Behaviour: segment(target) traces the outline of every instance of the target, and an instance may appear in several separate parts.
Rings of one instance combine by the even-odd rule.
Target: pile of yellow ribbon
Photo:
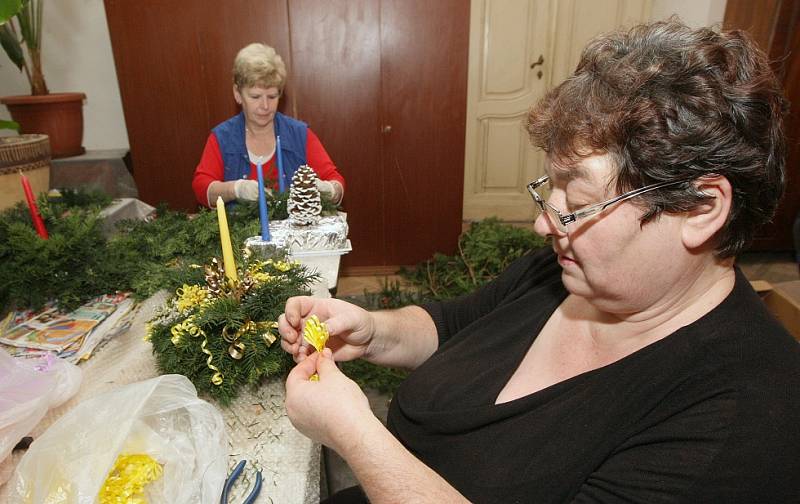
[[[147,500],[142,496],[145,486],[161,477],[163,470],[162,466],[153,458],[145,454],[121,454],[117,458],[102,487],[98,496],[99,504],[147,504]]]

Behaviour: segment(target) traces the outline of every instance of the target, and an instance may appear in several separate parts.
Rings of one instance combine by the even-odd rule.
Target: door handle
[[[392,130],[392,126],[390,125],[384,125],[382,128],[382,132],[385,134],[387,134],[391,132]]]
[[[532,69],[539,65],[543,65],[544,62],[543,55],[540,54],[538,60],[530,64],[530,69]]]

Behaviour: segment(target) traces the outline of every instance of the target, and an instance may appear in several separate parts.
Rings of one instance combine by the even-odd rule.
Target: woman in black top
[[[770,219],[783,191],[785,142],[782,129],[785,101],[767,60],[745,33],[692,30],[672,19],[597,38],[588,45],[574,74],[531,109],[528,127],[533,142],[548,154],[547,174],[527,186],[540,212],[534,230],[551,238],[552,249],[523,257],[493,282],[463,299],[371,314],[337,299],[292,298],[279,322],[283,346],[299,363],[287,379],[287,410],[296,428],[339,452],[347,460],[371,502],[742,502],[800,502],[800,347],[768,313],[733,261],[758,228]],[[415,369],[399,389],[390,407],[387,430],[371,413],[363,392],[337,369],[333,361],[357,359]],[[299,334],[305,319],[314,313],[328,323],[331,351],[310,355]],[[331,502],[366,499],[358,489],[332,497]],[[318,371],[320,381],[308,381]]]

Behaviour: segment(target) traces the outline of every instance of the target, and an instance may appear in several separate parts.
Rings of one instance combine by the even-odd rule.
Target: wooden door
[[[573,72],[585,43],[597,34],[644,21],[650,17],[650,0],[629,1],[620,0],[472,0],[468,106],[467,112],[464,217],[473,220],[494,216],[510,221],[530,221],[533,215],[533,206],[525,187],[528,182],[544,174],[544,154],[532,147],[524,126],[529,108],[539,100],[547,90],[560,83]]]
[[[529,108],[540,99],[551,85],[552,61],[551,38],[548,34],[551,23],[550,0],[515,0],[511,1],[473,0],[471,12],[471,34],[467,115],[464,196],[464,219],[477,220],[493,216],[509,221],[530,221],[533,216],[533,205],[524,185],[543,174],[544,154],[532,147],[525,125]]]
[[[787,180],[786,192],[772,223],[764,227],[757,235],[751,248],[755,250],[772,250],[777,251],[793,249],[792,228],[794,220],[800,211],[800,109],[800,24],[800,0],[762,0],[755,2],[748,0],[728,0],[723,25],[725,29],[747,29],[773,62],[773,67],[783,82],[785,94],[791,105],[790,114],[786,119],[785,126],[788,143],[786,168]]]
[[[353,251],[345,257],[345,264],[380,266],[384,264],[386,243],[383,203],[386,190],[381,160],[380,105],[380,3],[372,0],[292,0],[290,4],[293,71],[291,78],[298,106],[297,113],[321,138],[327,150],[346,180],[347,186],[344,207],[347,212]]]
[[[313,0],[290,0],[293,82],[297,103],[297,115],[308,123],[318,134],[348,182],[344,205],[348,215],[353,252],[344,257],[343,267],[349,274],[391,272],[398,266],[414,264],[438,252],[454,254],[461,228],[468,19],[468,4],[460,0],[418,1],[333,0],[324,2]]]
[[[469,3],[462,0],[382,0],[381,5],[381,76],[384,188],[384,228],[387,236],[384,265],[415,264],[437,253],[455,254],[462,225],[464,147],[469,29]]]

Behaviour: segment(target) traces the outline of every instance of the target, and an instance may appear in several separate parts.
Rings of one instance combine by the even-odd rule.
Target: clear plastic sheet
[[[120,454],[148,454],[163,466],[162,477],[146,486],[145,495],[148,502],[192,503],[218,503],[226,474],[227,438],[222,415],[214,406],[198,398],[194,387],[186,377],[179,375],[165,375],[124,386],[84,401],[64,415],[33,443],[18,465],[11,482],[10,503],[46,502],[51,503],[94,503],[107,476]]]
[[[34,359],[16,359],[0,349],[0,485],[10,477],[11,467],[6,461],[16,444],[34,429],[50,408],[55,408],[70,398],[78,391],[81,381],[81,372],[77,366],[48,354],[46,357]]]

